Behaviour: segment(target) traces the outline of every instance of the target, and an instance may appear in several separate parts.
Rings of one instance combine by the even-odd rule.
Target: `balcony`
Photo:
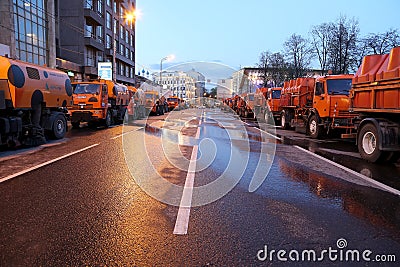
[[[104,21],[104,20],[97,12],[93,10],[88,8],[84,8],[84,17],[89,21],[95,22],[95,23],[99,25],[103,25]]]
[[[90,46],[98,50],[104,51],[104,44],[100,42],[95,38],[92,36],[85,36],[84,40],[84,44],[87,46]]]

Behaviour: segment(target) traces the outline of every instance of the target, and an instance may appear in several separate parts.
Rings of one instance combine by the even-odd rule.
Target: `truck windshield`
[[[170,102],[178,102],[178,99],[176,98],[167,98],[167,101]]]
[[[152,94],[146,93],[145,95],[146,99],[153,99],[154,94]]]
[[[337,79],[335,80],[327,80],[327,84],[328,94],[339,94],[348,95],[352,85],[352,80],[350,79]]]
[[[281,95],[281,90],[272,90],[272,99],[279,99]]]
[[[100,84],[74,84],[73,87],[73,92],[76,94],[95,94],[100,92]]]

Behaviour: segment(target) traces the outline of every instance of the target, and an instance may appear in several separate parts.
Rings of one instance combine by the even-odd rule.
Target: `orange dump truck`
[[[126,86],[115,83],[112,81],[102,79],[94,81],[72,83],[73,91],[73,106],[69,109],[71,116],[71,122],[73,127],[79,127],[80,122],[87,122],[91,125],[96,125],[100,123],[108,127],[114,123],[121,122],[123,121],[130,99],[130,95]]]
[[[353,75],[333,75],[329,76],[322,76],[315,78],[298,78],[285,83],[281,93],[280,104],[281,126],[286,129],[292,127],[304,131],[313,138],[320,138],[322,135],[327,134],[331,131],[337,129],[350,133],[353,128],[352,119],[356,116],[349,112],[350,103],[349,92],[351,88]]]
[[[171,111],[175,109],[176,108],[178,109],[180,105],[181,101],[181,99],[179,97],[175,96],[171,96],[167,98],[168,108],[169,111]]]
[[[72,90],[70,81],[66,73],[53,69],[35,65],[20,61],[0,56],[0,145],[7,145],[11,147],[21,144],[30,145],[38,145],[46,142],[45,137],[46,133],[51,137],[57,139],[63,138],[67,129],[67,106],[70,106],[72,101]]]
[[[280,99],[282,88],[280,87],[275,87],[271,88],[262,88],[263,92],[265,90],[264,94],[266,99],[267,99],[267,105],[270,112],[269,116],[272,116],[275,122],[279,122],[281,118],[280,113]],[[268,117],[265,117],[266,122],[267,121]]]
[[[391,50],[390,54],[380,55],[370,55],[365,57],[353,80],[353,86],[350,94],[351,98],[351,111],[358,113],[359,115],[355,121],[355,126],[357,130],[357,141],[358,149],[362,158],[372,162],[390,160],[397,160],[400,155],[400,47],[396,47]]]

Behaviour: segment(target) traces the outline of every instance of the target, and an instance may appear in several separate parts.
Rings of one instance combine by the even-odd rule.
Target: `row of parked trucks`
[[[343,137],[354,137],[362,158],[372,162],[397,159],[400,155],[400,47],[394,47],[389,54],[366,56],[355,75],[330,75],[314,78],[308,77],[287,81],[282,88],[263,88],[254,93],[228,99],[224,102],[243,117],[253,116],[267,120],[275,119],[284,129],[293,128],[304,131],[314,138],[319,138],[332,132],[340,130]],[[184,106],[184,101],[175,97],[160,97],[156,91],[151,92],[129,87],[105,80],[71,83],[67,74],[61,71],[6,58],[0,56],[0,145],[16,146],[20,144],[33,145],[44,143],[46,135],[56,139],[63,138],[67,129],[67,119],[71,119],[72,125],[77,128],[82,121],[91,124],[101,123],[107,126],[124,119],[126,113],[130,119],[138,118],[150,113],[159,114]]]
[[[46,142],[46,137],[57,139],[62,139],[68,129],[66,121],[70,120],[73,127],[79,127],[80,123],[86,122],[90,125],[103,125],[107,127],[113,124],[122,122],[127,116],[128,120],[138,119],[150,114],[162,114],[176,108],[183,107],[184,100],[174,97],[166,98],[155,91],[144,91],[131,86],[127,86],[107,80],[100,80],[77,82],[71,82],[67,74],[61,71],[0,56],[0,146],[38,145]]]
[[[389,54],[379,55],[369,55],[364,57],[361,65],[355,75],[331,75],[299,78],[285,82],[283,87],[267,88],[258,89],[256,93],[248,93],[224,100],[225,105],[229,107],[242,117],[252,117],[271,122],[272,120],[284,129],[293,129],[305,133],[313,138],[321,138],[336,132],[340,133],[342,138],[355,138],[361,157],[371,162],[386,161],[396,161],[400,156],[400,47],[394,47]]]

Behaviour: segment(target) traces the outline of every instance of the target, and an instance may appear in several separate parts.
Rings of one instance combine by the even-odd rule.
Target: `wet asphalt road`
[[[383,191],[336,167],[328,165],[290,145],[283,144],[268,136],[257,137],[258,132],[254,129],[242,128],[229,114],[208,110],[187,110],[165,120],[162,132],[148,127],[147,132],[140,126],[131,125],[95,130],[84,128],[69,132],[67,139],[43,148],[27,151],[16,156],[4,153],[0,165],[2,178],[22,170],[93,145],[93,147],[1,183],[0,222],[0,266],[285,266],[289,263],[280,261],[275,256],[262,262],[257,256],[264,256],[263,249],[267,246],[268,250],[314,250],[318,252],[329,248],[338,249],[337,241],[344,238],[347,242],[345,249],[372,250],[371,258],[378,254],[395,255],[398,262],[384,265],[397,266],[400,259],[400,197]],[[160,175],[171,184],[184,186],[187,176],[187,170],[194,145],[199,145],[199,158],[206,159],[208,154],[215,156],[207,168],[197,171],[194,178],[194,187],[207,185],[221,177],[231,162],[230,154],[246,161],[246,169],[241,169],[241,162],[237,162],[228,173],[228,183],[243,172],[243,176],[233,189],[215,202],[190,208],[187,235],[173,234],[179,207],[162,203],[143,191],[142,187],[153,188],[169,201],[179,204],[181,196],[174,194],[174,188],[159,187],[158,180],[146,180],[149,176]],[[265,163],[266,153],[276,150],[267,178],[255,192],[249,192],[258,161]],[[315,266],[374,266],[375,262],[330,261],[327,256]],[[200,191],[193,191],[193,205],[210,196]],[[289,262],[294,266],[313,266],[311,261]],[[146,153],[140,150],[141,137],[144,141]],[[153,168],[147,168],[146,157],[153,164]],[[200,127],[200,136],[196,142],[196,129]],[[203,164],[199,159],[197,168]],[[269,169],[263,165],[261,170]]]

